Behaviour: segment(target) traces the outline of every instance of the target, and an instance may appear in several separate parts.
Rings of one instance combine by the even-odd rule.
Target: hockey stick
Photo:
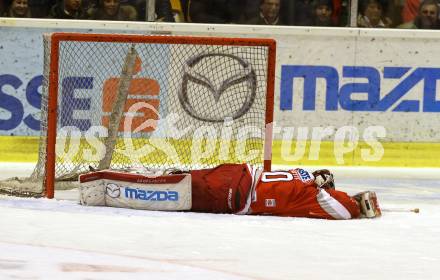
[[[98,169],[100,170],[109,168],[113,154],[116,143],[119,126],[124,111],[124,107],[128,96],[128,92],[129,88],[134,72],[135,63],[137,54],[133,44],[129,50],[126,56],[121,74],[120,80],[115,102],[111,113],[110,118],[108,129],[108,136],[105,142],[106,151],[104,156],[99,163]]]
[[[409,209],[405,208],[381,208],[381,211],[384,212],[408,212],[419,213],[420,211],[420,209],[418,208]]]

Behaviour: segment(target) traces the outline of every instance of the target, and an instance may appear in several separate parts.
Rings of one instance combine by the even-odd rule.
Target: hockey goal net
[[[140,167],[158,169],[175,168],[188,169],[210,167],[227,162],[245,162],[270,168],[271,146],[271,130],[265,127],[272,122],[273,106],[275,51],[275,42],[270,39],[260,39],[100,34],[54,33],[44,35],[44,76],[41,112],[41,133],[39,149],[39,160],[31,178],[10,180],[0,183],[0,188],[15,194],[53,196],[56,188],[70,187],[80,174],[92,169]]]

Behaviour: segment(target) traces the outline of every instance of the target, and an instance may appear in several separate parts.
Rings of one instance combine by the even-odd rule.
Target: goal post
[[[272,137],[276,44],[273,39],[137,35],[115,34],[52,33],[44,35],[45,55],[39,157],[34,173],[28,181],[41,183],[41,193],[52,199],[58,185],[73,184],[79,174],[95,169],[106,167],[118,169],[131,168],[162,169],[173,168],[188,169],[212,167],[221,163],[247,162],[270,170]]]

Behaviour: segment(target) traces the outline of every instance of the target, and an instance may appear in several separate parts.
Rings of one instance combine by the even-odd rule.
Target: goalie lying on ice
[[[264,172],[260,169],[244,164],[222,164],[215,168],[189,171],[176,171],[163,175],[158,175],[134,172],[111,170],[91,172],[80,176],[80,203],[84,205],[97,205],[152,210],[190,210],[196,212],[286,216],[331,219],[348,219],[364,217],[372,218],[382,215],[374,192],[364,192],[351,197],[344,192],[335,189],[333,176],[329,170],[319,170],[312,173],[300,168],[284,171]]]

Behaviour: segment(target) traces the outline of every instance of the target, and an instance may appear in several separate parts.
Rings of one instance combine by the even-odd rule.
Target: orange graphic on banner
[[[119,127],[119,132],[131,132],[148,120],[153,120],[153,126],[146,127],[140,131],[143,132],[151,132],[156,129],[159,116],[151,110],[147,108],[142,108],[134,115],[131,127],[130,126],[131,131],[124,131],[124,125],[125,117],[130,107],[137,102],[143,102],[147,103],[159,111],[159,101],[158,96],[160,89],[159,83],[156,80],[147,78],[132,78],[128,91],[128,95],[124,110],[124,115],[121,120]],[[116,97],[119,85],[120,78],[115,77],[105,80],[103,88],[103,99],[102,108],[104,115],[102,118],[102,125],[108,128],[110,116]],[[137,56],[135,64],[134,75],[141,71],[141,60]]]

